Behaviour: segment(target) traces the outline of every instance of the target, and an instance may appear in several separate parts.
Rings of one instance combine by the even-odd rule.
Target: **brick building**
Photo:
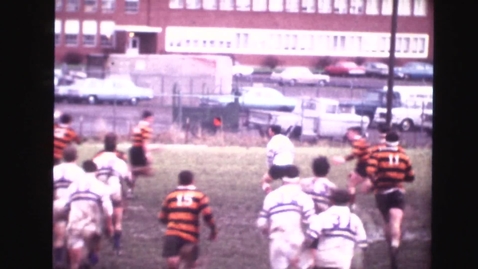
[[[392,0],[56,0],[55,37],[55,54],[56,62],[62,62],[68,53],[78,53],[82,55],[102,53],[148,54],[165,53],[219,54],[232,56],[242,64],[261,66],[268,56],[276,57],[283,65],[298,65],[311,66],[324,57],[351,59],[358,57],[369,59],[385,60],[388,56],[388,52],[391,24]],[[399,62],[410,60],[433,61],[433,2],[428,0],[399,0],[396,57]]]

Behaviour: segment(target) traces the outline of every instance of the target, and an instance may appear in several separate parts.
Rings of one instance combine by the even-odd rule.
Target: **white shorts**
[[[59,222],[67,221],[68,215],[68,211],[63,202],[59,200],[55,200],[54,202],[53,200],[53,221],[54,223]]]
[[[302,242],[292,242],[284,238],[279,237],[270,240],[270,264],[272,269],[282,269],[290,267],[290,260],[295,257],[299,257],[299,261],[298,264],[299,268],[304,269],[309,268],[312,263],[313,258],[308,250],[304,251],[302,248]]]
[[[315,259],[315,263],[317,267],[333,268],[344,269],[350,269],[352,263],[353,253],[352,251],[352,255],[348,254],[346,254],[342,251],[328,251],[324,252],[318,251],[316,253]]]
[[[75,249],[77,249],[82,248],[86,246],[89,249],[92,245],[90,244],[94,241],[95,237],[98,238],[102,235],[95,230],[83,229],[84,230],[68,229],[68,235],[67,244],[68,248]]]

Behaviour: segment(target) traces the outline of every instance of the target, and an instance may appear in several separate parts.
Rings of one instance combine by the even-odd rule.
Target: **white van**
[[[391,125],[399,126],[402,131],[409,131],[422,124],[422,113],[433,113],[433,86],[395,86],[393,91],[398,93],[400,97],[400,107],[392,108],[391,114],[392,112]],[[387,110],[388,109],[382,107],[377,109],[374,118],[375,123],[385,123]],[[387,92],[387,87],[384,87],[383,91]]]

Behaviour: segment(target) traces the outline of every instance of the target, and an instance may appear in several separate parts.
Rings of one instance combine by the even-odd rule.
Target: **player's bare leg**
[[[154,175],[154,171],[150,165],[146,165],[148,166],[134,167],[132,168],[131,175],[132,173],[131,179],[127,180],[127,187],[128,185],[127,193],[127,197],[130,198],[134,197],[134,191],[137,180],[140,176],[150,177]]]
[[[349,174],[348,189],[350,194],[352,195],[351,204],[350,206],[352,210],[355,208],[356,188],[356,186],[360,184],[365,181],[365,179],[354,171],[353,171]]]
[[[173,256],[175,257],[171,257],[167,258],[167,269],[178,269],[179,264],[180,260],[180,257],[178,256]]]
[[[389,212],[390,217],[389,226],[388,228],[390,233],[390,238],[391,242],[390,244],[392,264],[392,268],[396,268],[397,267],[396,262],[397,254],[401,241],[400,243],[401,235],[401,224],[403,217],[403,212],[401,209],[395,208],[391,208]]]
[[[53,231],[54,241],[53,239],[54,257],[54,265],[57,266],[64,266],[65,264],[65,259],[67,254],[68,256],[67,250],[65,245],[66,237],[66,222],[61,221],[63,222],[58,222],[54,223]]]
[[[197,250],[197,245],[195,244],[186,244],[181,248],[179,256],[180,257],[178,267],[178,269],[192,269],[196,267],[196,263],[194,259],[194,254]]]
[[[70,265],[69,269],[78,269],[80,268],[81,260],[82,262],[83,247],[78,247],[76,248],[70,248],[68,251],[70,263]]]

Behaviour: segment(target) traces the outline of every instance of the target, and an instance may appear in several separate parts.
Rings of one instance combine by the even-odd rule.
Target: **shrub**
[[[266,56],[262,62],[262,65],[268,67],[272,69],[275,69],[279,64],[279,60],[274,56]]]
[[[329,65],[331,65],[333,63],[333,59],[331,57],[327,56],[326,57],[322,57],[317,60],[315,67],[318,69],[323,69]]]

